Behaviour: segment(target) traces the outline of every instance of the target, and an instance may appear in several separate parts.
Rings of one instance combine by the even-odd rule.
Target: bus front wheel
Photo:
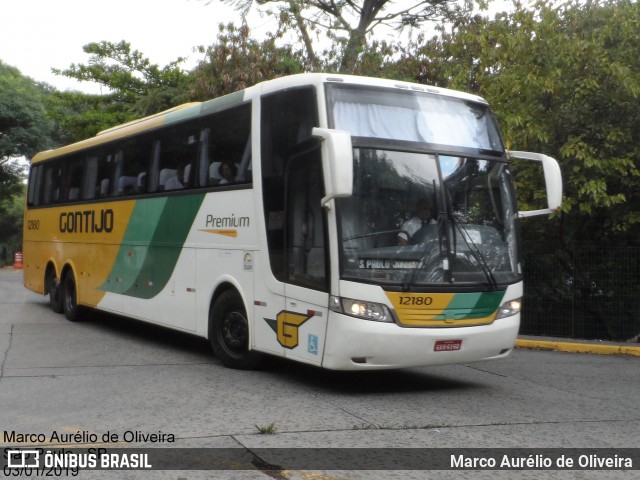
[[[227,290],[216,299],[210,312],[209,327],[209,338],[214,352],[217,357],[225,366],[230,368],[248,370],[257,367],[263,355],[249,349],[249,324],[243,302],[239,295],[231,290]]]

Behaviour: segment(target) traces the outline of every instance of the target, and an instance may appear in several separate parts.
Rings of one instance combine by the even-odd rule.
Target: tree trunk
[[[340,68],[340,72],[345,73],[352,73],[357,63],[359,54],[360,54],[366,42],[366,33],[379,12],[389,0],[365,0],[362,8],[358,26],[350,31],[349,39],[346,45]]]

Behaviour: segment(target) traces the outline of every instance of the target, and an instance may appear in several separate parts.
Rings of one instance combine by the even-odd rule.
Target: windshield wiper
[[[457,228],[469,251],[475,260],[493,289],[498,289],[498,284],[496,279],[484,256],[475,242],[474,242],[469,233],[462,223],[458,222],[456,218],[451,214],[450,219],[453,226]],[[454,240],[454,246],[455,244],[455,238]]]

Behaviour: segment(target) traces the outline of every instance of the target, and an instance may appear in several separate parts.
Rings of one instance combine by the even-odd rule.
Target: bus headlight
[[[511,300],[506,302],[501,305],[498,311],[496,318],[497,319],[503,318],[517,314],[521,311],[522,302],[521,297],[517,299]]]
[[[393,318],[390,311],[387,306],[379,303],[362,301],[351,299],[331,296],[330,303],[330,309],[334,311],[358,318],[381,322],[393,322]]]

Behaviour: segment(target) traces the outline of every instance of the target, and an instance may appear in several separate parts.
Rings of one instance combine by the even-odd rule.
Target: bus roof
[[[486,100],[479,96],[460,91],[427,85],[390,79],[340,74],[316,73],[304,73],[279,78],[263,82],[252,88],[261,87],[261,93],[271,92],[290,87],[296,86],[313,84],[318,85],[328,83],[339,83],[351,85],[373,86],[438,94],[486,104]]]
[[[37,163],[41,161],[93,147],[118,139],[127,137],[141,132],[155,129],[165,125],[208,114],[233,106],[262,93],[269,93],[288,88],[306,85],[314,85],[318,86],[328,83],[336,83],[401,89],[405,90],[438,94],[476,102],[487,103],[484,99],[478,96],[458,91],[415,83],[386,79],[348,75],[319,73],[304,73],[269,80],[243,90],[203,102],[195,102],[183,104],[162,112],[109,128],[100,132],[96,136],[59,148],[40,152],[33,157],[32,163]]]

